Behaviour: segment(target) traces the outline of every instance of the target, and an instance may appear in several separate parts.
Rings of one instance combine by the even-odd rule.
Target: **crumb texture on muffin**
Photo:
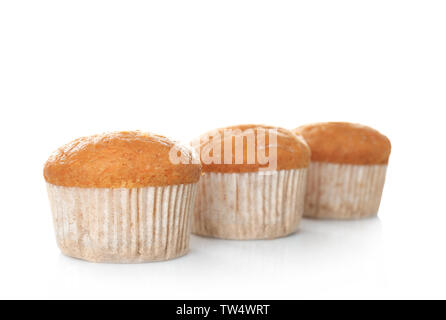
[[[301,126],[293,130],[293,132],[303,137],[308,144],[311,150],[311,161],[351,164],[387,164],[391,150],[391,145],[388,138],[374,129],[363,125],[343,122],[328,122],[326,123],[318,123]]]
[[[136,131],[115,132],[79,138],[61,147],[50,156],[44,167],[44,177],[47,182],[59,186],[93,188],[133,188],[149,186],[161,186],[194,183],[199,180],[201,170],[195,155],[191,148],[185,147],[162,136]],[[186,161],[176,164],[171,161],[170,154],[173,147],[177,149],[177,155]]]
[[[308,167],[310,159],[310,149],[303,139],[290,131],[282,128],[270,126],[249,124],[226,127],[207,132],[191,143],[194,148],[200,153],[203,172],[237,173],[250,172],[256,172],[262,169],[268,170],[270,163],[265,163],[261,158],[260,152],[275,163],[274,170],[286,170],[304,168]],[[218,163],[206,163],[203,159],[203,155],[209,150],[221,150]],[[228,157],[230,160],[228,164]]]

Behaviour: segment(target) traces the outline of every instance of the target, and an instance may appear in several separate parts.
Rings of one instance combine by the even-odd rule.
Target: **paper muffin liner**
[[[199,182],[198,187],[193,222],[193,233],[200,235],[229,239],[269,239],[287,235],[296,231],[303,213],[307,168],[302,169],[245,173],[206,173]]]
[[[191,218],[197,184],[185,184],[160,187],[149,187],[128,189],[88,188],[66,187],[58,186],[47,183],[47,187],[51,206],[58,245],[63,253],[70,256],[94,262],[130,263],[165,260],[181,256],[187,253],[189,245]]]
[[[337,164],[318,162],[312,162],[309,167],[305,202],[304,217],[327,219],[355,219],[377,215],[380,203],[385,180],[387,165],[365,165]]]

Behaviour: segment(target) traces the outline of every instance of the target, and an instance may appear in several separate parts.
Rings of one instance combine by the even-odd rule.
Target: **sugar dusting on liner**
[[[387,165],[364,165],[336,164],[320,162],[312,162],[309,168],[305,201],[304,217],[327,219],[354,219],[367,217],[377,215],[380,203],[385,180]]]
[[[185,184],[161,187],[149,187],[128,189],[124,188],[117,189],[64,187],[47,183],[47,187],[52,211],[58,245],[63,253],[70,256],[94,262],[130,263],[165,260],[181,256],[187,253],[189,246],[191,219],[197,184]]]
[[[206,173],[201,179],[198,186],[193,223],[193,233],[200,235],[230,239],[270,239],[287,235],[296,231],[303,213],[306,178],[307,168],[302,169],[245,173]]]

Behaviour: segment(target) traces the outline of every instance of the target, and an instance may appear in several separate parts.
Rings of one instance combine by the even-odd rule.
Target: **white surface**
[[[0,1],[0,48],[1,166],[2,170],[0,228],[0,298],[446,298],[446,242],[444,113],[446,105],[446,2],[438,1],[163,1],[148,5],[146,1],[7,1]],[[245,122],[260,122],[291,128],[307,122],[328,120],[355,121],[375,127],[390,137],[393,147],[379,218],[357,222],[324,222],[304,220],[299,234],[274,241],[234,242],[193,237],[191,254],[170,262],[136,265],[110,265],[92,264],[63,257],[57,249],[42,172],[43,163],[52,150],[78,136],[111,130],[141,129],[169,135],[186,141],[208,129]]]

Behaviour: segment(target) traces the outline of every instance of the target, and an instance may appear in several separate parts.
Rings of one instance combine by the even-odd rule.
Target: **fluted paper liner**
[[[196,189],[196,184],[186,184],[161,187],[149,187],[129,189],[123,188],[118,189],[63,187],[47,183],[47,187],[51,206],[58,245],[63,253],[70,256],[95,262],[106,262],[127,263],[166,260],[181,256],[187,253],[189,245],[190,229],[190,223]]]
[[[303,213],[306,178],[307,169],[302,169],[245,173],[206,173],[201,179],[198,186],[193,223],[193,234],[229,239],[266,239],[284,236],[296,232]]]
[[[304,217],[328,219],[354,219],[368,217],[377,215],[380,203],[385,180],[387,165],[365,165],[337,164],[318,162],[312,162],[309,168],[305,201],[305,208]]]

